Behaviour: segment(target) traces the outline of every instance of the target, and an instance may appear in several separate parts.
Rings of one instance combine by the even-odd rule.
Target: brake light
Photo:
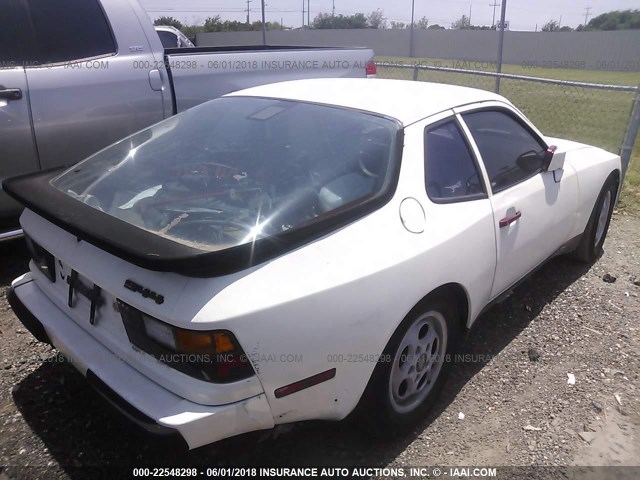
[[[38,269],[52,282],[56,282],[55,265],[55,260],[52,254],[47,251],[25,234],[26,243],[31,257]]]
[[[365,70],[368,77],[371,76],[376,76],[377,74],[377,67],[375,61],[371,61],[367,63]]]
[[[187,330],[173,326],[149,316],[118,299],[117,304],[130,342],[141,350],[153,356],[161,362],[194,378],[215,383],[226,383],[254,376],[253,367],[233,334],[227,330],[199,331]]]

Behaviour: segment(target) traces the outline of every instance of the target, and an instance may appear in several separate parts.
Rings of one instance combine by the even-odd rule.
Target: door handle
[[[5,88],[2,86],[0,86],[0,99],[5,99],[10,101],[13,100],[18,100],[22,99],[23,95],[21,89],[17,88]]]
[[[507,217],[504,218],[499,221],[499,227],[502,228],[506,227],[512,223],[518,220],[522,215],[520,211],[517,211],[514,215]]]

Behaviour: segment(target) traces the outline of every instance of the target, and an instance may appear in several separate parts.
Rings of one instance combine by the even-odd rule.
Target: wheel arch
[[[455,303],[457,312],[461,335],[470,326],[470,300],[467,290],[462,284],[455,282],[450,282],[443,284],[432,290],[416,303],[402,320],[396,327],[394,333],[406,318],[414,314],[422,308],[429,302],[437,298],[440,299],[445,298]]]
[[[433,289],[419,300],[415,304],[402,318],[395,326],[387,339],[381,352],[384,353],[387,349],[395,334],[407,320],[413,316],[418,314],[431,302],[445,299],[455,304],[458,318],[458,324],[460,336],[459,340],[462,340],[466,335],[470,319],[470,302],[467,290],[462,284],[455,282],[450,282],[441,285]],[[383,367],[384,363],[378,363],[373,370],[361,395],[356,405],[350,414],[353,417],[359,417],[367,419],[371,418],[369,414],[374,402],[372,392],[375,387],[377,375]]]
[[[615,204],[619,201],[622,188],[621,175],[621,170],[616,168],[609,174],[605,183],[611,178],[615,179],[616,185],[616,192]]]

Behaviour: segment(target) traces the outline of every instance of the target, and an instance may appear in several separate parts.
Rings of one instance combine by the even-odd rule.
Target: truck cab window
[[[33,45],[29,28],[25,28],[28,23],[28,16],[22,0],[5,0],[2,4],[2,13],[0,16],[0,69],[28,65],[33,59]]]
[[[112,54],[116,53],[116,46],[104,13],[98,0],[27,0],[28,8],[38,53],[37,60],[40,64],[66,62]]]
[[[158,31],[158,35],[164,48],[177,48],[181,47],[179,39],[176,34],[170,32],[164,31]]]

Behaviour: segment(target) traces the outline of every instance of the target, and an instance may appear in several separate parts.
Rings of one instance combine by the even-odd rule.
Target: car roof
[[[254,96],[303,101],[339,106],[372,112],[395,118],[405,125],[410,124],[437,113],[460,106],[483,101],[498,101],[509,103],[504,97],[487,91],[465,87],[418,81],[362,78],[322,78],[288,81],[264,85],[234,92],[226,96]]]

